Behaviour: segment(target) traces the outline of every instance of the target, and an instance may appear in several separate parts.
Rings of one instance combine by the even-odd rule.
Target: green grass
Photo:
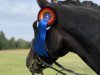
[[[25,64],[26,57],[29,51],[30,50],[9,50],[5,51],[0,51],[0,75],[31,75],[31,74],[26,67]],[[72,53],[69,53],[69,54],[61,58],[59,58],[58,62],[62,64],[63,66],[67,68],[75,71],[76,72],[89,75],[96,75],[82,60],[76,55]],[[45,75],[54,75],[58,72],[56,72],[50,69],[47,69],[44,71]],[[67,72],[66,73],[66,74],[70,75],[74,75]],[[55,65],[53,66],[57,68]],[[59,73],[58,75],[60,75]]]

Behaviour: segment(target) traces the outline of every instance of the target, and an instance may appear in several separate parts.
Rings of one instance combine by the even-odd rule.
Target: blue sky
[[[39,6],[37,5],[36,0],[0,0],[0,30],[1,30],[5,33],[6,37],[10,39],[10,38],[14,36],[16,39],[21,38],[22,38],[26,40],[31,41],[34,36],[34,33],[32,29],[32,24],[37,18],[38,11],[40,10]],[[97,2],[100,6],[100,0],[91,0],[94,1],[96,4]],[[84,0],[80,0],[82,1]]]

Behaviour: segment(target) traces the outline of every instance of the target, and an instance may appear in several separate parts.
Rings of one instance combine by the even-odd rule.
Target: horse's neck
[[[100,57],[100,40],[99,42],[100,38],[100,11],[88,8],[79,7],[67,6],[63,5],[65,6],[59,7],[57,8],[60,10],[57,10],[58,18],[58,24],[61,25],[62,29],[66,32],[66,37],[64,36],[65,37],[66,45],[69,45],[72,49],[73,47],[73,52],[77,53],[90,67],[98,73],[99,71],[100,73],[100,61],[98,57]],[[68,36],[72,35],[71,36],[71,37]]]

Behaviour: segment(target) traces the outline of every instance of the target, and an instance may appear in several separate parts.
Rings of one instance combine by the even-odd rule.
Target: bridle
[[[40,69],[50,68],[58,72],[56,75],[60,74],[59,73],[63,75],[68,75],[61,71],[65,71],[71,73],[75,75],[87,75],[85,74],[80,74],[73,71],[69,69],[67,69],[57,62],[54,62],[55,65],[62,69],[63,70],[59,70],[55,68],[50,64],[49,64],[44,61],[43,62],[43,58],[42,60],[39,56],[36,55],[36,56],[33,62],[30,64],[29,69],[32,73],[33,71],[33,75],[34,75],[34,73],[35,69],[42,68]],[[41,72],[41,75],[43,75],[43,72]],[[34,64],[36,65],[33,65]]]

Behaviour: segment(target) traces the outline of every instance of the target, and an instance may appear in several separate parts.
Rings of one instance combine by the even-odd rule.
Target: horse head
[[[32,47],[29,53],[27,58],[27,62],[26,63],[28,68],[29,68],[33,75],[35,74],[33,73],[39,73],[43,74],[43,69],[48,68],[48,67],[43,65],[43,62],[47,62],[45,63],[52,65],[58,58],[63,56],[67,54],[69,52],[73,52],[80,56],[82,60],[88,65],[98,74],[100,74],[100,60],[98,60],[98,56],[100,56],[100,42],[99,44],[100,37],[100,33],[99,35],[100,29],[100,10],[99,6],[93,7],[91,9],[91,5],[87,7],[85,7],[85,3],[81,3],[81,2],[77,0],[78,1],[68,0],[57,4],[53,3],[55,4],[52,6],[50,5],[53,5],[46,0],[37,0],[37,2],[39,5],[41,9],[43,9],[48,6],[53,9],[56,14],[56,20],[52,25],[49,30],[45,31],[47,32],[46,34],[45,45],[46,45],[45,47],[50,57],[42,56],[38,56],[36,52],[35,52],[33,47]],[[37,21],[33,24],[37,25]],[[34,40],[32,45],[32,46],[34,45]]]

